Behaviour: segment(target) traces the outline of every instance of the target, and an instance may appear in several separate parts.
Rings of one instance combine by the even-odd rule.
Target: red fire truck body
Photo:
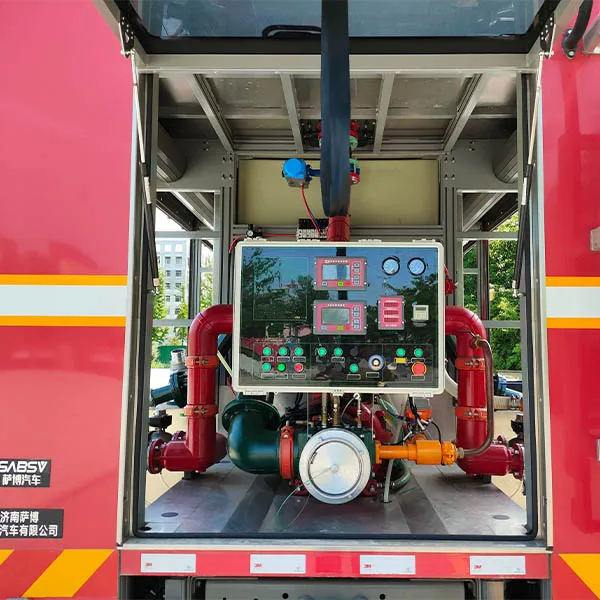
[[[600,406],[594,376],[600,340],[600,261],[596,194],[600,186],[600,105],[597,100],[600,64],[593,53],[597,2],[584,43],[589,51],[568,59],[559,46],[565,27],[574,19],[578,3],[555,2],[555,52],[541,59],[538,47],[519,54],[447,54],[437,66],[430,53],[399,56],[352,55],[351,70],[381,78],[384,93],[386,77],[449,77],[452,71],[517,77],[517,111],[530,104],[520,129],[530,126],[539,60],[543,65],[535,163],[529,256],[531,267],[524,270],[535,300],[532,335],[528,340],[534,395],[529,402],[536,419],[530,434],[539,454],[537,485],[538,530],[532,539],[507,541],[451,539],[279,539],[248,537],[140,537],[133,526],[140,456],[133,451],[142,428],[134,415],[139,322],[148,316],[134,308],[145,303],[138,282],[143,232],[136,226],[143,212],[136,117],[139,108],[133,92],[131,59],[123,57],[116,4],[82,2],[2,3],[4,27],[0,42],[4,77],[1,114],[4,216],[0,229],[0,365],[3,413],[0,469],[0,598],[140,598],[144,580],[162,580],[165,597],[202,597],[204,581],[245,582],[246,597],[294,597],[294,586],[308,586],[304,598],[336,597],[322,580],[352,585],[354,598],[373,597],[370,584],[473,582],[472,592],[504,599],[504,582],[537,581],[540,597],[562,600],[600,597],[600,514],[596,498],[600,485]],[[287,54],[153,54],[136,38],[141,97],[158,97],[159,78],[196,73],[237,78],[295,73],[311,78],[319,72],[318,57]],[[281,153],[267,146],[251,150],[240,142],[222,156],[280,158]],[[241,220],[222,212],[221,254],[225,257]],[[216,171],[221,195],[242,193],[227,182],[235,163]],[[224,115],[202,106],[218,136],[207,148],[221,141]],[[442,165],[438,179],[442,195],[460,173]],[[285,595],[269,596],[263,586],[285,580]],[[222,293],[214,302],[228,303],[228,275],[221,275]],[[424,153],[441,161],[450,155],[442,146]],[[394,160],[409,160],[411,150],[394,153]],[[527,143],[519,141],[521,158],[526,157]],[[149,145],[157,130],[145,129]],[[151,194],[157,194],[157,182],[151,178]],[[449,273],[457,280],[456,260]]]

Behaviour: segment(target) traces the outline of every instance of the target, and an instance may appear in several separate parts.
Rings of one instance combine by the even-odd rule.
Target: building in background
[[[164,292],[165,296],[165,304],[168,309],[167,319],[173,319],[177,318],[177,313],[182,303],[186,297],[186,291],[189,287],[189,240],[181,239],[175,240],[163,240],[157,241],[156,246],[159,270],[163,272],[165,284]]]

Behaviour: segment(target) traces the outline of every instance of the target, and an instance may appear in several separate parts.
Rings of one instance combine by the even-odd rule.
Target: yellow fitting
[[[405,459],[413,461],[421,465],[440,465],[438,464],[451,465],[456,461],[457,453],[455,445],[450,442],[440,442],[432,440],[426,440],[418,439],[413,443],[408,443],[404,445],[383,445],[376,440],[376,463],[379,464],[384,460]]]

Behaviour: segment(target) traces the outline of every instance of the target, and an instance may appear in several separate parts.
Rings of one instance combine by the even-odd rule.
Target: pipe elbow
[[[188,338],[188,354],[193,355],[216,354],[218,335],[231,333],[233,326],[233,309],[232,305],[213,305],[200,313],[195,317],[190,328]]]
[[[468,309],[457,306],[448,306],[445,310],[445,317],[446,335],[455,335],[463,333],[472,333],[481,337],[487,340],[487,334],[484,325],[477,315]]]

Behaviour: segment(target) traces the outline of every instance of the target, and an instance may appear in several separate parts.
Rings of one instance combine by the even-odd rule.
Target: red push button
[[[424,376],[427,371],[427,368],[425,364],[421,362],[417,362],[412,364],[412,373],[416,376]]]
[[[300,363],[295,363],[294,366],[294,370],[299,373],[304,371],[304,365]]]

